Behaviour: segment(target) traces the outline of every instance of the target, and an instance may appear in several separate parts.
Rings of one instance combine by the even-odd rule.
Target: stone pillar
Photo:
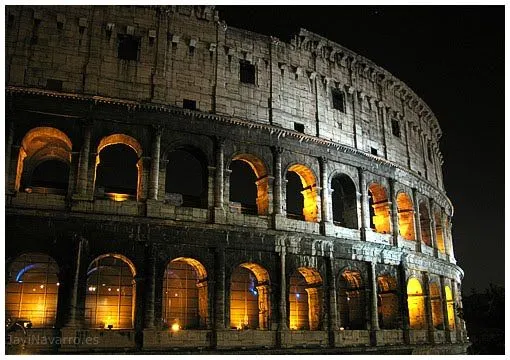
[[[77,240],[77,246],[76,259],[70,304],[69,313],[69,318],[66,327],[78,328],[84,326],[84,314],[83,310],[84,306],[86,286],[87,261],[88,243],[86,239],[79,236],[75,236],[75,240]]]
[[[382,128],[383,142],[383,154],[385,159],[387,159],[387,136],[386,131],[387,121],[387,117],[385,104],[381,101],[380,100],[377,104],[380,110]]]
[[[391,217],[391,224],[393,239],[393,245],[398,246],[399,227],[398,218],[398,211],[396,197],[395,186],[396,180],[390,177],[389,182],[389,186],[390,190],[389,201]]]
[[[223,180],[224,178],[223,189],[223,197],[224,195],[223,203],[226,204],[226,209],[229,210],[230,206],[230,178],[232,171],[233,170],[227,169],[224,170],[224,175]]]
[[[208,208],[214,208],[215,204],[215,172],[216,168],[213,166],[209,166],[207,167],[208,173],[208,198],[207,205],[208,203]]]
[[[78,170],[76,191],[78,195],[82,196],[86,196],[88,191],[88,178],[89,170],[90,148],[91,136],[94,122],[90,121],[86,123],[85,122],[83,132],[84,130],[83,141],[82,146],[80,152]]]
[[[435,219],[434,202],[432,198],[429,198],[429,205],[430,203],[429,209],[429,213],[430,219],[429,224],[430,228],[431,240],[431,244],[433,248],[435,258],[436,257],[438,256],[438,252],[436,240],[436,226]]]
[[[418,198],[417,193],[418,195],[417,190],[416,188],[412,188],[413,205],[414,209],[414,223],[415,231],[416,251],[421,253],[422,236],[421,231],[421,227],[420,216]]]
[[[453,278],[451,282],[452,288],[452,296],[454,303],[454,315],[456,330],[457,338],[457,342],[465,342],[464,336],[466,336],[466,332],[465,321],[458,316],[457,311],[458,308],[462,308],[462,302],[460,288],[459,290],[460,285]]]
[[[224,205],[224,150],[225,140],[222,138],[217,138],[216,147],[216,164],[215,199],[215,207],[219,209],[223,209]]]
[[[433,323],[432,310],[431,302],[429,281],[429,277],[427,272],[423,272],[424,296],[425,308],[429,343],[434,344],[434,333],[435,331]]]
[[[11,174],[10,173],[11,165],[10,167],[11,159],[11,154],[14,136],[14,120],[9,116],[10,117],[6,119],[7,121],[7,136],[6,143],[5,166],[5,189],[8,190],[9,188],[9,178]]]
[[[332,331],[338,330],[338,314],[336,285],[336,281],[334,265],[334,258],[332,250],[328,259],[327,260],[328,269],[329,289],[329,311],[330,323],[329,330]],[[333,335],[333,342],[334,340],[334,333]]]
[[[286,273],[286,247],[284,239],[280,239],[280,294],[279,305],[280,315],[279,330],[282,331],[288,330],[287,308]]]
[[[362,167],[358,167],[359,180],[360,196],[360,206],[361,212],[360,221],[360,225],[362,240],[366,240],[366,233],[370,228],[370,215],[369,206],[368,191],[366,179],[366,172]]]
[[[273,202],[274,200],[273,213],[276,215],[284,215],[283,207],[282,188],[283,184],[282,177],[282,163],[281,156],[283,152],[283,148],[279,147],[272,147],[271,149],[273,154],[274,164],[274,181]]]
[[[441,301],[442,307],[443,321],[445,332],[447,342],[451,342],[451,330],[449,325],[448,316],[448,310],[446,297],[445,286],[445,279],[443,275],[441,275],[440,278],[440,287]]]
[[[319,160],[320,167],[321,185],[321,207],[322,223],[323,225],[332,223],[332,219],[331,214],[332,213],[331,204],[330,200],[331,192],[330,186],[328,182],[328,175],[327,168],[328,160],[324,157],[320,157]]]
[[[443,235],[443,240],[445,251],[445,253],[448,257],[449,259],[451,248],[450,250],[450,245],[448,239],[446,228],[447,220],[447,216],[444,209],[442,209],[441,212],[441,228]]]
[[[371,331],[375,331],[379,330],[379,324],[378,303],[377,280],[376,267],[377,261],[370,261],[370,277],[371,295],[370,300],[371,307],[370,305],[371,313]]]
[[[215,330],[225,330],[226,326],[225,321],[225,249],[222,247],[217,247],[215,253],[215,273],[214,300],[215,310],[214,314]]]
[[[398,272],[399,284],[399,292],[400,296],[399,298],[402,323],[402,327],[404,340],[404,343],[409,344],[410,342],[409,325],[410,327],[409,320],[409,315],[407,297],[407,278],[406,273],[405,266],[402,262],[398,267],[399,273]]]
[[[156,324],[155,319],[155,302],[156,280],[157,276],[156,263],[156,253],[152,244],[146,253],[147,254],[146,259],[148,263],[148,270],[146,280],[146,302],[145,315],[144,319],[145,321],[144,328],[154,328]]]
[[[79,159],[80,154],[77,152],[71,152],[71,161],[69,165],[69,172],[67,190],[66,197],[67,199],[71,198],[73,193],[74,193],[76,188],[75,185],[77,181],[77,175],[78,171]]]
[[[151,169],[150,174],[149,195],[149,199],[154,200],[158,200],[159,179],[160,167],[160,154],[161,140],[162,130],[160,127],[156,127],[153,131],[152,151],[151,156]]]

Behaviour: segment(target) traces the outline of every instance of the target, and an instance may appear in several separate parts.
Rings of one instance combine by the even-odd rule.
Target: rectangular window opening
[[[240,60],[240,81],[243,83],[251,84],[255,84],[255,66],[249,62],[244,60]]]
[[[338,89],[333,88],[331,92],[332,94],[333,108],[342,112],[345,112],[344,95],[342,91]]]
[[[377,149],[376,149],[372,147],[371,148],[371,153],[372,155],[376,155],[377,157],[378,153]]]
[[[186,109],[192,110],[196,110],[196,102],[195,100],[183,99],[183,108]]]
[[[401,134],[400,129],[400,125],[398,120],[397,119],[393,119],[391,120],[392,130],[392,134],[395,136],[400,138]]]
[[[296,123],[295,121],[294,126],[294,130],[300,132],[300,133],[304,133],[304,128],[305,130],[304,124]]]
[[[139,38],[136,38],[131,35],[118,34],[118,58],[125,60],[131,60],[138,61],[139,54],[140,40]]]

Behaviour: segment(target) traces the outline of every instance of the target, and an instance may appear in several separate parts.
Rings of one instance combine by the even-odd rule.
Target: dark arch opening
[[[180,194],[182,199],[177,195],[174,204],[190,207],[203,208],[207,208],[207,173],[206,162],[201,160],[201,156],[197,152],[190,149],[179,149],[169,153],[167,158],[168,162],[166,170],[165,191],[167,198],[172,197],[167,194]]]
[[[297,173],[293,171],[288,171],[286,175],[287,184],[286,185],[286,205],[287,217],[300,220],[304,220],[303,210],[304,204],[304,197],[301,192],[303,189],[301,179]]]
[[[138,180],[138,171],[137,167],[138,157],[136,153],[130,146],[120,143],[116,144],[108,145],[101,150],[99,154],[99,163],[96,172],[96,192],[101,193],[103,188],[105,193],[126,194],[136,196]]]
[[[357,330],[366,328],[366,314],[365,291],[363,287],[360,273],[357,271],[345,270],[340,277],[339,282],[339,310],[341,326],[346,329]]]
[[[357,195],[355,186],[350,178],[346,175],[343,174],[333,177],[331,186],[333,190],[332,197],[333,220],[335,224],[344,227],[354,229],[358,229],[357,208]]]
[[[69,165],[65,162],[55,159],[44,161],[37,165],[33,171],[30,182],[23,185],[23,188],[31,187],[33,192],[37,192],[37,188],[42,188],[60,190],[59,192],[67,192],[69,177]]]
[[[244,161],[240,160],[235,160],[231,162],[229,169],[232,171],[230,175],[230,202],[240,203],[241,213],[257,215],[257,187],[256,183],[257,177],[250,165]]]

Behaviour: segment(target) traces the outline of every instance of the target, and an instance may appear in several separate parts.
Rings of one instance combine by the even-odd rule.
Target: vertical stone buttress
[[[448,318],[448,311],[445,287],[445,279],[443,275],[440,275],[440,287],[441,301],[442,309],[443,321],[445,332],[447,342],[451,342],[451,331]]]
[[[215,208],[219,209],[223,209],[224,203],[224,152],[225,140],[222,138],[217,138],[216,146],[216,167],[215,196]]]
[[[321,202],[322,208],[321,206],[322,223],[323,225],[331,223],[331,210],[330,197],[331,193],[330,186],[328,182],[328,174],[327,169],[328,161],[324,156],[319,158],[321,181]]]
[[[428,272],[423,272],[423,276],[422,276],[424,287],[425,310],[426,314],[426,321],[428,333],[428,341],[431,345],[435,342],[434,337],[434,330],[432,310],[431,302],[430,289],[430,285],[429,276]]]
[[[377,280],[376,267],[377,261],[371,261],[369,266],[370,268],[370,284],[371,288],[370,295],[371,323],[371,330],[375,331],[379,329],[378,306]]]
[[[151,156],[150,182],[149,187],[149,199],[154,200],[158,200],[159,179],[160,167],[160,153],[161,141],[162,129],[159,127],[155,127],[153,130],[152,151]]]
[[[360,205],[361,209],[360,224],[362,240],[366,241],[366,233],[369,229],[370,223],[370,218],[368,192],[366,178],[366,172],[362,167],[358,167],[359,180],[360,194]]]
[[[284,215],[283,207],[282,190],[282,162],[281,157],[283,152],[283,148],[279,147],[271,147],[274,161],[274,206],[273,211],[275,215]]]
[[[405,265],[401,263],[398,268],[398,276],[400,287],[399,297],[402,325],[403,335],[404,339],[404,343],[409,344],[410,342],[409,325],[410,327],[409,320],[408,300],[407,293],[407,278],[406,274]]]
[[[89,168],[90,150],[91,137],[93,125],[93,121],[87,121],[83,126],[84,133],[82,146],[80,151],[79,160],[76,191],[79,196],[86,196],[88,191]]]
[[[421,229],[420,214],[418,201],[417,190],[416,188],[412,188],[412,192],[414,212],[414,222],[415,234],[416,248],[416,252],[421,252],[422,236]]]
[[[393,245],[398,246],[399,227],[398,220],[398,211],[396,197],[395,185],[396,181],[392,178],[390,178],[389,181],[390,194],[389,199],[390,210],[392,235],[393,239]]]
[[[329,281],[329,323],[330,341],[330,345],[334,347],[334,331],[338,330],[338,315],[337,300],[336,283],[334,263],[334,258],[333,251],[330,251],[329,258],[326,259],[327,267],[327,277]]]
[[[221,246],[216,248],[215,255],[215,284],[214,289],[215,297],[214,295],[215,317],[214,315],[215,329],[218,330],[225,330],[226,325],[225,322],[225,248]]]
[[[157,276],[156,263],[156,253],[153,244],[146,250],[146,260],[148,263],[147,269],[148,275],[146,278],[146,291],[145,295],[146,303],[144,321],[145,319],[144,328],[154,328],[156,325],[155,319],[156,283]]]
[[[287,308],[287,304],[286,287],[287,289],[286,280],[286,249],[285,240],[281,238],[280,251],[280,294],[279,305],[280,317],[279,330],[282,331],[288,330]]]
[[[429,212],[430,222],[429,220],[431,239],[431,244],[433,248],[434,256],[437,257],[438,255],[437,241],[436,226],[435,217],[434,202],[432,198],[429,198]]]
[[[69,311],[69,318],[66,326],[69,327],[75,328],[84,326],[84,312],[80,310],[84,308],[86,282],[87,262],[86,263],[88,248],[88,243],[86,239],[82,237],[77,236],[74,238],[78,240],[77,246],[75,267]]]

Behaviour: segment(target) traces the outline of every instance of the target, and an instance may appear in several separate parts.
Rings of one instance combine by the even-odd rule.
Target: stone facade
[[[456,311],[461,307],[460,289],[463,273],[455,261],[451,231],[453,207],[445,193],[441,171],[442,157],[437,144],[441,135],[437,119],[427,105],[405,84],[369,60],[325,38],[302,29],[290,43],[226,25],[211,6],[32,6],[6,6],[6,243],[8,298],[7,317],[23,313],[23,275],[43,263],[39,260],[15,274],[18,259],[46,256],[45,269],[53,268],[58,282],[53,298],[56,306],[51,316],[44,315],[43,325],[11,332],[9,351],[19,350],[16,340],[38,333],[77,340],[70,343],[32,346],[33,351],[73,352],[174,351],[185,349],[216,351],[302,351],[311,347],[325,352],[434,353],[464,353],[468,343],[464,323]],[[136,154],[136,194],[106,194],[96,186],[100,154],[112,144],[124,144]],[[193,270],[197,285],[192,287],[199,325],[173,331],[164,314],[173,311],[164,288],[175,263]],[[91,325],[90,314],[98,314],[102,294],[92,306],[94,270],[118,266],[130,269],[130,284],[119,285],[128,304],[119,300],[115,319]],[[187,205],[183,196],[167,192],[169,175],[186,177],[185,173],[168,174],[170,159],[174,151],[187,151],[200,160],[204,178],[201,205]],[[241,266],[256,284],[256,329],[235,325],[233,273]],[[231,165],[236,161],[248,163],[256,176],[256,213],[248,213],[230,197]],[[32,186],[29,180],[40,164],[55,159],[67,165],[69,176],[64,190],[56,191]],[[303,212],[296,217],[287,212],[287,174],[296,173],[302,183]],[[132,326],[106,326],[126,316]],[[430,286],[440,291],[430,295]]]

